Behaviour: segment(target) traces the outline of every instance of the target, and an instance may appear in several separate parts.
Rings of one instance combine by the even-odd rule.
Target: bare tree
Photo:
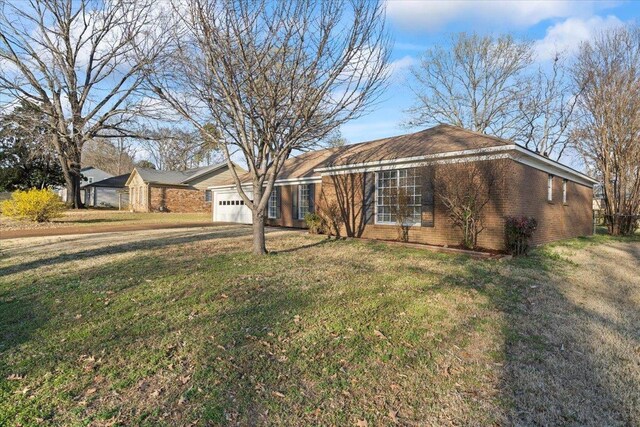
[[[575,92],[571,81],[568,77],[565,62],[557,53],[550,71],[546,72],[540,67],[535,75],[528,79],[527,90],[523,93],[518,106],[518,126],[512,138],[521,143],[526,147],[547,157],[552,157],[558,160],[572,147],[571,126],[575,117],[574,113],[578,97]]]
[[[149,155],[149,159],[159,170],[182,170],[219,162],[224,158],[218,147],[218,141],[203,137],[200,132],[166,127],[144,131],[145,139],[139,143]]]
[[[462,231],[462,245],[470,250],[476,248],[479,234],[484,230],[483,212],[490,200],[494,198],[503,185],[509,169],[503,162],[487,161],[480,161],[476,162],[448,164],[436,172],[434,182],[434,191],[437,198],[445,207],[454,226]]]
[[[578,98],[579,115],[576,123],[575,136],[579,150],[589,167],[595,170],[602,184],[605,213],[611,234],[630,234],[635,231],[640,214],[640,26],[613,28],[601,34],[592,42],[586,43],[582,46],[573,70],[573,77],[581,92]]]
[[[342,124],[363,114],[377,98],[385,82],[389,51],[382,6],[368,0],[342,0],[278,2],[274,4],[267,0],[186,0],[173,8],[181,18],[181,24],[175,27],[176,38],[175,47],[148,80],[157,94],[202,131],[204,123],[210,123],[220,132],[222,148],[236,184],[236,189],[253,214],[254,239],[253,250],[257,255],[266,253],[264,226],[265,209],[277,175],[293,150],[306,150],[316,145]],[[243,157],[249,170],[251,193],[245,189],[231,160],[235,153]]]
[[[137,93],[143,80],[141,71],[163,50],[162,33],[155,30],[162,20],[152,0],[31,0],[20,2],[0,0],[0,90],[6,107],[20,99],[47,116],[53,145],[58,153],[70,198],[75,208],[80,207],[81,155],[85,143],[95,138],[129,135],[131,122],[136,116],[150,113],[152,106],[142,100]],[[133,51],[144,51],[146,55],[133,55]]]
[[[445,123],[484,133],[510,138],[514,136],[520,125],[519,103],[528,88],[523,75],[532,62],[532,49],[530,43],[517,41],[507,35],[496,38],[474,34],[460,33],[452,37],[451,47],[438,46],[427,51],[418,65],[411,69],[417,83],[413,88],[418,103],[408,112],[412,115],[408,122],[409,126],[429,125]]]
[[[134,160],[136,153],[136,148],[131,140],[125,137],[105,139],[100,138],[91,140],[86,142],[82,152],[82,164],[96,167],[114,175],[120,175],[131,171],[134,166]]]

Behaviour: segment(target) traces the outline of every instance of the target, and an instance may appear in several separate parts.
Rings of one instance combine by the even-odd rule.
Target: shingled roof
[[[167,171],[136,167],[135,169],[143,180],[148,183],[152,183],[170,185],[184,185],[195,178],[218,169],[227,165],[225,161],[214,165],[184,170],[182,171]]]
[[[84,187],[101,187],[120,188],[124,188],[125,184],[129,177],[130,173],[125,174],[108,178],[88,184]]]
[[[471,131],[455,126],[442,124],[431,128],[414,133],[332,148],[325,149],[304,153],[288,159],[284,164],[277,180],[295,179],[317,177],[321,175],[315,169],[328,167],[398,159],[485,148],[514,145],[514,143],[500,138]],[[244,174],[240,176],[242,182],[250,182],[250,174]],[[234,183],[230,177],[223,185],[230,185]]]

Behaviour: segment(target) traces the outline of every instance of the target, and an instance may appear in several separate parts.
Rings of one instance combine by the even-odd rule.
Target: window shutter
[[[364,192],[364,203],[363,210],[365,214],[364,223],[367,224],[374,224],[375,216],[375,173],[371,172],[363,173],[364,180],[363,184]]]
[[[281,217],[281,187],[275,187],[276,193],[276,219],[280,219]]]
[[[307,184],[308,186],[308,195],[309,199],[308,204],[310,213],[314,213],[315,211],[315,184],[311,183],[313,184]]]
[[[298,186],[294,185],[289,188],[291,188],[292,196],[292,208],[293,212],[292,213],[292,218],[295,220],[299,219],[298,218]]]
[[[422,202],[421,211],[421,227],[434,227],[434,209],[435,205],[434,200],[434,169],[431,167],[426,167],[421,170],[422,180],[422,191],[421,198]]]

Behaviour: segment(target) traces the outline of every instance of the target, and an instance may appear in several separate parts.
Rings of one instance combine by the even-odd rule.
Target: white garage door
[[[227,222],[232,222],[248,224],[252,224],[252,215],[251,211],[244,203],[244,202],[240,196],[236,191],[221,191],[214,190],[214,221]],[[247,192],[247,196],[251,198],[253,193]]]

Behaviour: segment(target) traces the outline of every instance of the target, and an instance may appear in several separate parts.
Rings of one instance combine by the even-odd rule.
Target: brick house
[[[388,240],[398,239],[398,226],[391,200],[385,196],[385,189],[401,189],[409,195],[413,211],[408,233],[409,241],[437,245],[458,245],[462,237],[460,230],[454,227],[445,208],[433,191],[433,182],[453,164],[471,162],[489,162],[490,167],[509,171],[483,212],[484,231],[479,235],[478,245],[488,249],[503,249],[505,242],[504,231],[506,216],[533,216],[538,222],[538,228],[534,234],[533,243],[538,244],[592,233],[592,204],[594,179],[562,164],[506,140],[447,125],[441,125],[416,133],[305,153],[287,160],[276,181],[267,211],[267,225],[305,228],[304,216],[306,212],[327,212],[330,207],[337,208],[343,221],[341,235]],[[215,207],[214,220],[251,223],[251,213],[240,199],[230,179],[211,187]],[[249,181],[247,175],[240,178]]]
[[[135,167],[124,185],[129,188],[129,209],[134,212],[212,212],[212,191],[208,188],[227,181],[232,178],[227,163],[223,162],[215,165],[179,171],[164,171]],[[243,168],[236,167],[240,172],[244,172]]]

